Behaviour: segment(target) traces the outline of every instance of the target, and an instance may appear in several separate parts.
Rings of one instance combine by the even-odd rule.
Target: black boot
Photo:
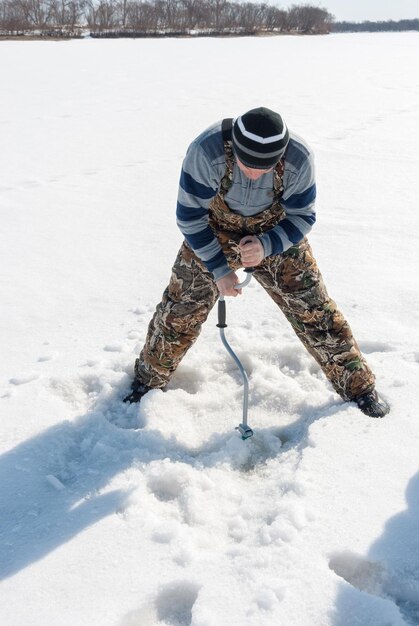
[[[147,392],[151,390],[151,388],[144,384],[139,379],[135,378],[131,385],[131,390],[129,394],[123,399],[123,402],[128,403],[138,403],[141,399]]]
[[[370,417],[377,418],[381,418],[388,414],[390,410],[390,407],[386,401],[379,397],[376,391],[374,390],[369,392],[358,397],[354,399],[361,411],[365,414]]]

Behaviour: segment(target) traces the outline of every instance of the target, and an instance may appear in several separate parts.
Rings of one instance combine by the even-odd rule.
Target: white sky
[[[307,4],[317,5],[327,9],[331,13],[335,16],[338,21],[390,20],[419,18],[419,0],[307,0]],[[293,4],[301,4],[296,1],[294,2],[281,2],[279,6],[287,8]]]

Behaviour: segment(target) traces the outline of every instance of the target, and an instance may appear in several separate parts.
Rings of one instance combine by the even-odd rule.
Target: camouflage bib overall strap
[[[266,258],[254,271],[254,277],[283,312],[300,340],[319,365],[337,393],[345,400],[351,400],[373,388],[375,379],[356,342],[348,323],[328,294],[308,241],[304,238],[301,242],[279,255]],[[196,340],[205,321],[219,294],[214,278],[186,242],[184,241],[173,266],[171,279],[150,323],[144,348],[136,362],[135,371],[138,378],[151,387],[165,387],[188,350]],[[274,198],[271,207],[254,216],[244,217],[232,212],[223,198],[231,186],[235,160],[227,127],[224,136],[224,148],[226,160],[226,170],[220,185],[220,189],[209,210],[209,222],[223,249],[230,267],[234,270],[242,267],[238,243],[243,236],[249,234],[260,234],[274,227],[285,215],[280,203],[284,166],[282,161],[274,169]]]
[[[222,123],[222,127],[226,168],[225,173],[221,181],[219,192],[212,202],[209,211],[209,223],[223,248],[224,253],[228,256],[231,267],[236,269],[240,267],[238,242],[244,235],[259,235],[273,228],[286,215],[280,204],[280,200],[283,192],[283,183],[284,163],[283,159],[275,166],[273,174],[274,184],[272,206],[254,216],[247,217],[232,212],[225,201],[225,197],[232,185],[234,165],[236,161],[233,151],[231,138],[232,134],[232,119],[225,119]]]

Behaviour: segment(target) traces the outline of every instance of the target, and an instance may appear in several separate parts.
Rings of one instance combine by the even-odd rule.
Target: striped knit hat
[[[251,110],[236,119],[233,126],[232,137],[233,149],[236,155],[244,165],[257,169],[267,169],[275,165],[282,157],[286,149],[289,139],[288,129],[279,114],[264,107],[260,107]]]

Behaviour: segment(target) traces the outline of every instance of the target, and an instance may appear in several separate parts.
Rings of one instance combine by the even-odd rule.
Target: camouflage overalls
[[[351,400],[374,387],[374,376],[361,353],[348,324],[334,302],[328,295],[308,242],[305,237],[299,244],[295,245],[282,254],[266,258],[256,269],[253,275],[283,312],[301,341],[320,366],[338,394],[345,400]],[[144,383],[153,388],[164,387],[188,350],[198,337],[201,327],[218,298],[219,292],[211,274],[185,241],[181,247],[172,270],[172,276],[149,326],[145,345],[135,365],[136,376]],[[274,171],[274,183],[275,199],[271,207],[254,216],[246,217],[233,213],[224,201],[224,196],[231,185],[234,160],[230,141],[225,141],[226,171],[221,183],[220,190],[211,205],[209,222],[221,245],[231,268],[235,270],[242,267],[238,243],[243,236],[250,234],[258,235],[274,227],[285,215],[279,201],[282,194],[283,162],[278,163]]]

